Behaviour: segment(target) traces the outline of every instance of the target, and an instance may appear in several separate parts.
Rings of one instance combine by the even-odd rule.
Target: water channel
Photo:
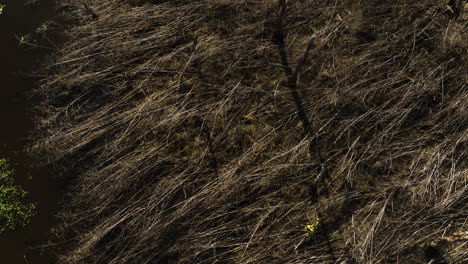
[[[46,254],[42,253],[38,246],[44,244],[48,239],[51,228],[54,224],[54,213],[57,209],[60,196],[60,185],[47,168],[38,168],[34,166],[34,160],[24,150],[32,133],[33,128],[32,115],[32,105],[39,99],[30,97],[30,91],[34,88],[38,78],[31,76],[44,60],[44,56],[52,50],[48,48],[33,47],[25,43],[21,44],[22,41],[40,45],[46,38],[48,32],[37,33],[38,29],[45,22],[54,20],[55,14],[54,0],[0,0],[3,9],[0,15],[0,152],[0,158],[7,158],[16,171],[15,177],[16,183],[22,185],[29,193],[29,199],[37,203],[37,213],[25,228],[5,232],[0,235],[0,263],[10,264],[39,263],[51,263],[51,258]],[[50,41],[43,46],[53,46]]]

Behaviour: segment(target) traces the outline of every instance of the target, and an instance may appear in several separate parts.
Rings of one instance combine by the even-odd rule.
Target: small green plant
[[[30,34],[28,34],[18,37],[18,42],[19,40],[18,45],[21,46],[27,44],[30,42],[31,36]]]
[[[51,22],[50,21],[46,21],[42,23],[36,30],[37,33],[45,33],[49,28],[49,26]]]
[[[316,232],[320,224],[320,219],[316,219],[318,220],[314,223],[305,225],[305,229],[307,232],[306,236],[310,237],[314,235]]]
[[[35,213],[36,207],[35,203],[28,203],[23,200],[28,193],[22,189],[21,186],[15,185],[13,177],[14,171],[10,166],[7,159],[0,159],[0,234],[7,230],[11,230],[19,227],[23,227],[28,224]]]
[[[296,253],[298,252],[297,250],[302,246],[304,242],[308,240],[315,235],[315,234],[319,228],[320,224],[321,224],[320,219],[321,218],[316,218],[318,219],[314,222],[310,224],[306,224],[304,227],[304,228],[307,232],[303,238],[299,241],[299,243],[294,246],[294,249]]]
[[[1,15],[6,7],[6,5],[2,4],[0,4],[0,15]]]

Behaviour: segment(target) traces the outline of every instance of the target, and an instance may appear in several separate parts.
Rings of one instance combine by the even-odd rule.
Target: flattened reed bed
[[[431,242],[452,233],[467,231],[467,77],[467,24],[447,8],[447,1],[388,1],[212,0],[136,1],[65,1],[63,10],[73,24],[66,32],[68,40],[47,65],[47,76],[38,92],[44,98],[39,110],[37,140],[31,150],[45,156],[44,161],[60,166],[71,182],[64,207],[60,214],[61,225],[55,228],[50,250],[56,250],[58,263],[426,263],[431,260],[459,263],[468,258],[465,240],[437,246],[436,254],[423,254]],[[320,221],[317,232],[305,239],[304,225]]]

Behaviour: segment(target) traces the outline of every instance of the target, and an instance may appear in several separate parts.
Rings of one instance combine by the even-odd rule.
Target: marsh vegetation
[[[58,252],[58,263],[415,263],[460,263],[468,258],[465,238],[431,245],[440,238],[467,231],[467,120],[467,23],[449,7],[449,1],[301,0],[254,1],[250,0],[100,1],[63,1],[61,10],[71,23],[66,32],[68,40],[49,62],[39,93],[44,101],[39,107],[37,140],[31,150],[62,170],[71,184],[49,249]]]

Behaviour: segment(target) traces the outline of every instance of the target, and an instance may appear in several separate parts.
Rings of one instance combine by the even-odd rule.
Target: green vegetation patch
[[[0,15],[1,15],[6,7],[6,5],[2,4],[0,4]]]
[[[7,230],[11,230],[19,227],[23,227],[27,225],[34,214],[36,207],[34,203],[28,203],[24,201],[27,194],[27,192],[23,190],[21,186],[15,185],[13,177],[14,171],[10,166],[7,159],[0,159],[0,234]]]

